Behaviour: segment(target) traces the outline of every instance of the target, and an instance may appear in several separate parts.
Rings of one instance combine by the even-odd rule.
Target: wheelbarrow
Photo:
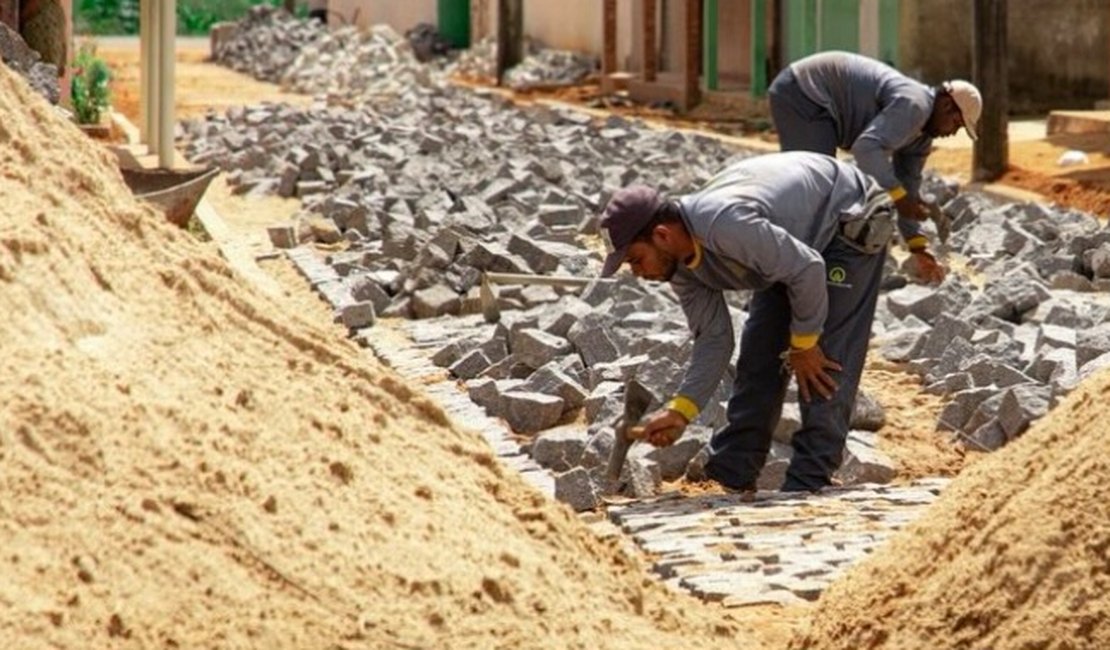
[[[121,168],[121,175],[134,196],[151,204],[163,212],[169,222],[181,228],[185,228],[212,180],[220,171],[220,167],[207,167],[198,169],[184,170]]]

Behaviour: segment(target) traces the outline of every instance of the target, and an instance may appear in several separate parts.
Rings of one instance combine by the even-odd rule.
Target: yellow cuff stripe
[[[916,251],[923,250],[928,247],[928,239],[923,235],[918,235],[908,239],[906,243],[908,248],[912,251]]]
[[[893,201],[897,201],[901,199],[907,195],[907,190],[903,187],[899,186],[892,189],[887,192]]]
[[[819,333],[815,334],[791,334],[790,344],[792,348],[802,350],[808,349],[814,347],[817,343],[820,337]]]
[[[698,415],[700,410],[694,402],[685,396],[679,395],[666,403],[665,408],[676,412],[683,416],[689,422],[693,421]]]

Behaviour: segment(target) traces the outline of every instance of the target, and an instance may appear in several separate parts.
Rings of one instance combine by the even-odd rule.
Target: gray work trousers
[[[874,255],[859,251],[838,236],[821,252],[825,262],[828,297],[828,314],[819,344],[827,357],[841,364],[842,371],[830,373],[839,385],[829,400],[812,394],[810,403],[800,403],[802,426],[793,436],[793,454],[782,489],[788,491],[815,491],[830,484],[832,474],[839,467],[868,346],[886,254],[885,248]],[[790,375],[783,371],[781,353],[789,348],[792,313],[786,287],[780,283],[754,294],[741,337],[733,393],[727,405],[728,424],[713,435],[709,448],[709,458],[705,469],[708,476],[724,486],[741,490],[753,489],[768,455],[774,429],[778,424]]]
[[[774,80],[768,90],[768,96],[772,120],[779,138],[781,151],[809,151],[835,156],[837,151],[838,143],[837,124],[827,109],[809,99],[802,90],[790,68],[785,68]]]

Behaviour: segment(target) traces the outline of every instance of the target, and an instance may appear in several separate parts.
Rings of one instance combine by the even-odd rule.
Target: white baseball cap
[[[979,91],[972,83],[962,80],[951,80],[943,83],[943,88],[955,102],[961,114],[964,127],[972,141],[977,139],[977,126],[982,110],[982,99]]]

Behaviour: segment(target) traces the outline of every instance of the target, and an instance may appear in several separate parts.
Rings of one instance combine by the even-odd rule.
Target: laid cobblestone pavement
[[[897,530],[916,519],[943,489],[949,479],[930,478],[903,485],[861,485],[804,496],[761,491],[752,502],[743,502],[739,495],[686,496],[675,492],[644,500],[609,503],[606,521],[588,512],[582,518],[602,535],[617,535],[647,557],[653,570],[665,584],[727,607],[774,603],[797,604],[812,601],[848,567],[861,559]],[[553,499],[554,477],[526,454],[503,421],[488,416],[446,372],[431,361],[431,354],[452,341],[488,328],[480,315],[399,322],[400,336],[384,337],[381,329],[368,328],[355,333],[356,340],[370,348],[379,359],[407,379],[422,383],[424,389],[459,426],[480,432],[502,463],[518,471],[525,480]],[[322,297],[335,305],[337,296],[328,294],[334,278],[319,275],[325,272],[311,253],[303,249],[288,255]]]
[[[609,519],[653,560],[652,569],[668,584],[688,591],[705,600],[722,602],[726,606],[812,601],[849,566],[864,557],[895,531],[916,519],[943,489],[948,479],[935,478],[898,486],[866,485],[832,489],[804,497],[784,493],[760,492],[752,502],[742,502],[738,495],[689,496],[671,495],[608,508]]]

